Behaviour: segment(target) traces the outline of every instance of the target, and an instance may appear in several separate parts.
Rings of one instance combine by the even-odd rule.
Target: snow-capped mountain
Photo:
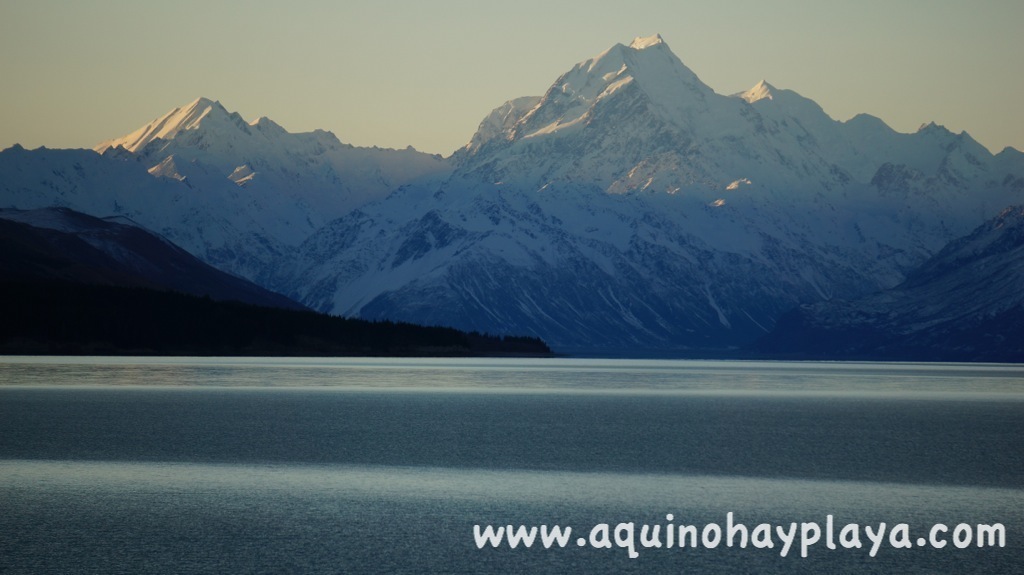
[[[446,172],[446,165],[441,158],[412,150],[384,150],[376,148],[359,148],[341,143],[332,133],[320,130],[307,133],[292,134],[265,116],[248,123],[237,113],[229,112],[217,101],[200,98],[188,105],[171,111],[129,135],[102,143],[94,148],[99,153],[122,147],[149,167],[150,174],[182,180],[226,179],[250,193],[274,189],[278,204],[271,211],[294,211],[296,205],[306,208],[313,227],[340,216],[359,205],[385,196],[399,186],[427,175]],[[298,221],[287,221],[294,229],[282,231],[282,237],[291,241],[309,234]]]
[[[464,330],[537,335],[558,350],[667,351],[743,346],[770,331],[783,313],[797,305],[838,298],[854,298],[899,284],[910,270],[1008,205],[1024,203],[1024,154],[1010,148],[994,156],[969,136],[931,124],[910,135],[895,132],[879,119],[863,114],[843,123],[832,119],[812,100],[762,81],[743,94],[718,95],[679,60],[659,35],[616,46],[567,70],[543,95],[510,100],[485,117],[467,145],[445,160],[415,152],[351,148],[327,133],[289,134],[266,118],[249,123],[211,100],[199,99],[93,151],[8,150],[0,153],[0,207],[68,206],[97,216],[124,214],[193,251],[203,259],[327,313],[455,326]]]
[[[331,132],[291,133],[265,117],[248,123],[238,114],[229,112],[218,102],[202,98],[158,118],[129,135],[99,144],[93,152],[77,150],[24,150],[16,147],[0,153],[0,206],[26,209],[60,205],[97,216],[125,215],[172,240],[212,264],[251,279],[259,278],[275,260],[322,225],[371,200],[382,198],[402,185],[449,172],[445,159],[411,150],[391,150],[345,146]]]
[[[956,237],[1020,198],[1024,164],[1014,149],[995,156],[969,137],[930,124],[914,134],[898,134],[876,118],[861,115],[845,123],[833,120],[813,101],[762,82],[746,93],[724,97],[704,85],[657,36],[619,45],[570,69],[542,96],[511,100],[487,116],[467,146],[454,154],[455,171],[442,185],[411,187],[363,207],[317,231],[278,272],[271,285],[317,309],[367,317],[450,324],[460,328],[537,334],[559,349],[675,349],[731,346],[745,343],[770,330],[781,313],[797,304],[839,297],[853,297],[898,284],[906,273]]]
[[[756,345],[761,351],[833,359],[858,358],[886,358],[891,359],[1024,361],[1024,205],[1009,208],[968,235],[952,242],[908,276],[907,280],[897,287],[850,301],[832,301],[806,305],[783,316],[777,328]]]

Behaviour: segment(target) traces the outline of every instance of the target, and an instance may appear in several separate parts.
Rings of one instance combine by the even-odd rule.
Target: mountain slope
[[[1024,361],[1024,207],[1018,206],[1006,210],[968,235],[951,243],[908,276],[907,280],[897,287],[852,301],[823,302],[802,307],[784,316],[776,330],[758,342],[756,349],[765,352],[827,358],[918,359],[956,361]]]
[[[0,210],[0,281],[13,282],[62,281],[109,286],[142,287],[208,297],[215,300],[232,301],[289,309],[307,309],[280,295],[211,267],[175,245],[129,222],[99,219],[64,208],[52,208],[28,211]]]

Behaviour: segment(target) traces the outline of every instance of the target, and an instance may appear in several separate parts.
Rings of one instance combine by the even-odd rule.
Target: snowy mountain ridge
[[[181,180],[191,177],[196,180],[227,178],[240,187],[265,186],[274,188],[298,202],[311,203],[313,215],[330,220],[361,204],[384,196],[397,187],[425,175],[445,173],[447,166],[441,158],[412,150],[384,150],[373,148],[359,148],[341,143],[334,134],[322,130],[292,134],[265,116],[248,123],[236,112],[229,112],[217,101],[201,97],[190,104],[173,110],[129,135],[99,144],[94,148],[98,153],[126,150],[150,166],[151,173]],[[302,186],[302,194],[297,196],[290,190]]]
[[[265,117],[248,123],[237,113],[228,111],[218,102],[202,97],[185,106],[174,109],[130,134],[98,144],[94,152],[79,150],[26,150],[16,147],[0,153],[0,195],[4,200],[2,207],[26,209],[61,206],[98,216],[124,215],[163,235],[217,267],[256,281],[289,248],[297,245],[319,227],[358,206],[391,193],[399,187],[423,179],[442,177],[450,170],[447,160],[410,149],[394,150],[355,147],[341,143],[332,133],[321,131],[293,134]]]
[[[111,148],[122,147],[132,152],[137,152],[155,139],[170,140],[183,131],[200,129],[201,120],[216,110],[221,114],[233,119],[237,122],[243,122],[237,114],[231,115],[225,110],[219,101],[212,101],[204,97],[200,97],[188,105],[176,108],[168,113],[125,136],[106,141],[93,148],[100,154]]]

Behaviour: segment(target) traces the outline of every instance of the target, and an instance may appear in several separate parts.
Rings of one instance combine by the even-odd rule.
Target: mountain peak
[[[656,34],[648,37],[635,37],[629,46],[629,48],[636,50],[643,50],[655,46],[664,45],[664,41],[660,34]]]
[[[282,126],[265,116],[262,116],[249,123],[249,125],[265,133],[272,134],[282,134],[288,132]]]
[[[219,108],[223,109],[222,105],[218,100],[214,100],[204,97],[200,97],[193,101],[185,107],[186,109],[191,108],[197,108],[202,109],[215,106]]]
[[[620,102],[633,98],[641,98],[650,103],[649,111],[664,120],[677,125],[689,125],[691,119],[706,113],[709,101],[715,98],[713,90],[704,84],[671,50],[659,34],[647,37],[637,37],[628,45],[618,43],[596,56],[581,62],[559,77],[541,98],[522,99],[498,108],[484,121],[466,149],[472,153],[479,150],[484,142],[506,141],[510,143],[540,137],[565,136],[591,125],[595,117],[602,117],[600,110],[607,102]]]
[[[739,97],[751,104],[761,100],[773,100],[777,91],[777,89],[765,80],[761,79],[755,86],[748,90],[739,94]]]
[[[169,139],[184,131],[197,129],[203,119],[213,115],[226,117],[230,115],[220,102],[203,97],[199,97],[187,105],[176,108],[128,135],[103,142],[96,146],[94,150],[101,153],[111,148],[122,147],[132,152],[137,152],[156,139]]]

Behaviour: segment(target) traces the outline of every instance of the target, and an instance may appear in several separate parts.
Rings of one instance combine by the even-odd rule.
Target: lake
[[[546,359],[8,358],[0,358],[0,573],[412,573],[831,572],[1014,573],[1024,562],[1024,365]],[[491,545],[481,530],[506,526],[572,527],[566,546]],[[977,545],[997,540],[995,525],[1002,527],[1004,545]]]

